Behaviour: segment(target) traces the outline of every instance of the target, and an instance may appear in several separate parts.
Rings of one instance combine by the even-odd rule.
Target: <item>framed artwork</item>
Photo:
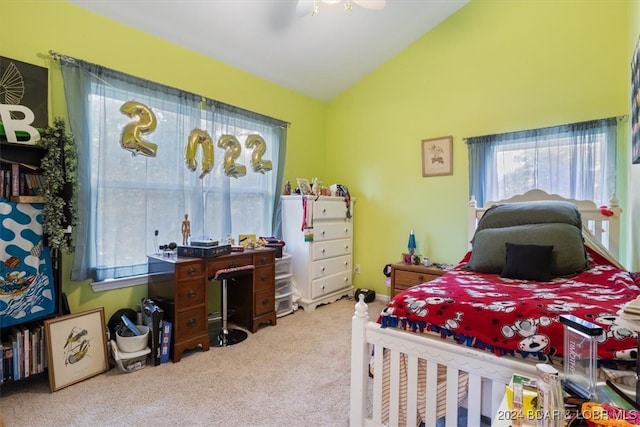
[[[631,63],[631,113],[632,135],[632,149],[631,158],[633,164],[640,164],[640,122],[639,124],[640,114],[640,38],[636,44]]]
[[[453,171],[452,154],[452,136],[426,139],[422,140],[422,176],[425,177],[447,175],[452,175]]]
[[[298,189],[299,188],[302,195],[311,195],[312,191],[311,186],[308,180],[306,179],[297,178]]]
[[[104,307],[99,308],[46,320],[45,328],[48,362],[49,387],[51,392],[56,391],[107,371],[108,363],[104,314]]]
[[[48,113],[48,69],[12,59],[0,56],[0,95],[0,103],[15,105],[22,105],[28,107],[34,114],[34,121],[32,125],[37,128],[46,128],[49,122]]]

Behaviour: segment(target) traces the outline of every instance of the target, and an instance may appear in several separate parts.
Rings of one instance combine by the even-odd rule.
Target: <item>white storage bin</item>
[[[275,267],[275,276],[283,275],[292,273],[291,265],[292,259],[292,255],[285,252],[281,258],[276,258]]]
[[[291,274],[285,274],[287,275],[276,276],[275,293],[276,299],[284,294],[291,292],[291,286],[293,275]]]
[[[284,316],[293,312],[292,296],[292,292],[291,292],[277,298],[275,303],[276,309],[276,317],[280,317]]]

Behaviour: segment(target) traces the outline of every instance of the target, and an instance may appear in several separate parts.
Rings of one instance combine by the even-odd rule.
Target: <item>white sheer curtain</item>
[[[534,189],[541,189],[547,192],[570,198],[593,201],[599,205],[606,205],[609,199],[615,191],[616,171],[616,138],[617,118],[611,118],[524,131],[468,138],[470,173],[470,195],[474,196],[481,207],[487,201],[504,199]]]
[[[158,245],[171,242],[182,243],[181,225],[185,214],[189,214],[192,238],[210,238],[218,240],[229,234],[249,233],[273,235],[282,169],[286,136],[286,123],[211,100],[204,100],[199,96],[120,73],[97,65],[75,60],[62,62],[66,98],[72,130],[80,146],[79,163],[81,186],[79,216],[84,225],[78,228],[77,245],[72,267],[72,280],[92,279],[98,281],[147,273],[147,255],[158,252]],[[234,134],[243,145],[248,134],[259,134],[265,140],[267,149],[263,159],[272,161],[273,169],[265,174],[253,172],[250,163],[250,149],[243,147],[237,162],[247,166],[246,176],[235,178],[225,175],[223,166],[224,150],[215,144],[222,134]],[[119,111],[121,105],[130,99],[152,110],[157,120],[156,130],[143,137],[158,145],[156,157],[134,155],[120,145],[122,128],[133,120]],[[186,167],[185,154],[189,133],[196,128],[208,131],[214,141],[214,169],[201,179],[202,148],[197,151],[198,170],[192,172]]]

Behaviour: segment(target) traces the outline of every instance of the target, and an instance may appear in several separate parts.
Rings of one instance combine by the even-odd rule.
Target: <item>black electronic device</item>
[[[375,299],[375,295],[376,295],[374,290],[372,290],[364,288],[357,288],[355,292],[354,296],[356,300],[359,300],[359,295],[362,294],[364,295],[364,300],[366,303],[370,303],[374,301]]]

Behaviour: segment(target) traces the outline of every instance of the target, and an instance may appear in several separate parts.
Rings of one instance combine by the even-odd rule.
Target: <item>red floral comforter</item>
[[[431,331],[455,340],[460,344],[492,351],[498,355],[512,355],[533,356],[543,360],[551,356],[562,356],[564,329],[557,317],[561,314],[571,314],[601,326],[605,332],[598,338],[598,355],[600,359],[635,359],[636,333],[622,325],[616,314],[625,303],[640,295],[639,278],[635,281],[631,274],[614,266],[587,247],[590,268],[576,276],[557,278],[550,282],[535,282],[502,278],[498,275],[473,272],[464,269],[470,253],[448,273],[435,280],[407,289],[393,298],[377,320],[384,327],[399,327],[419,332]]]

